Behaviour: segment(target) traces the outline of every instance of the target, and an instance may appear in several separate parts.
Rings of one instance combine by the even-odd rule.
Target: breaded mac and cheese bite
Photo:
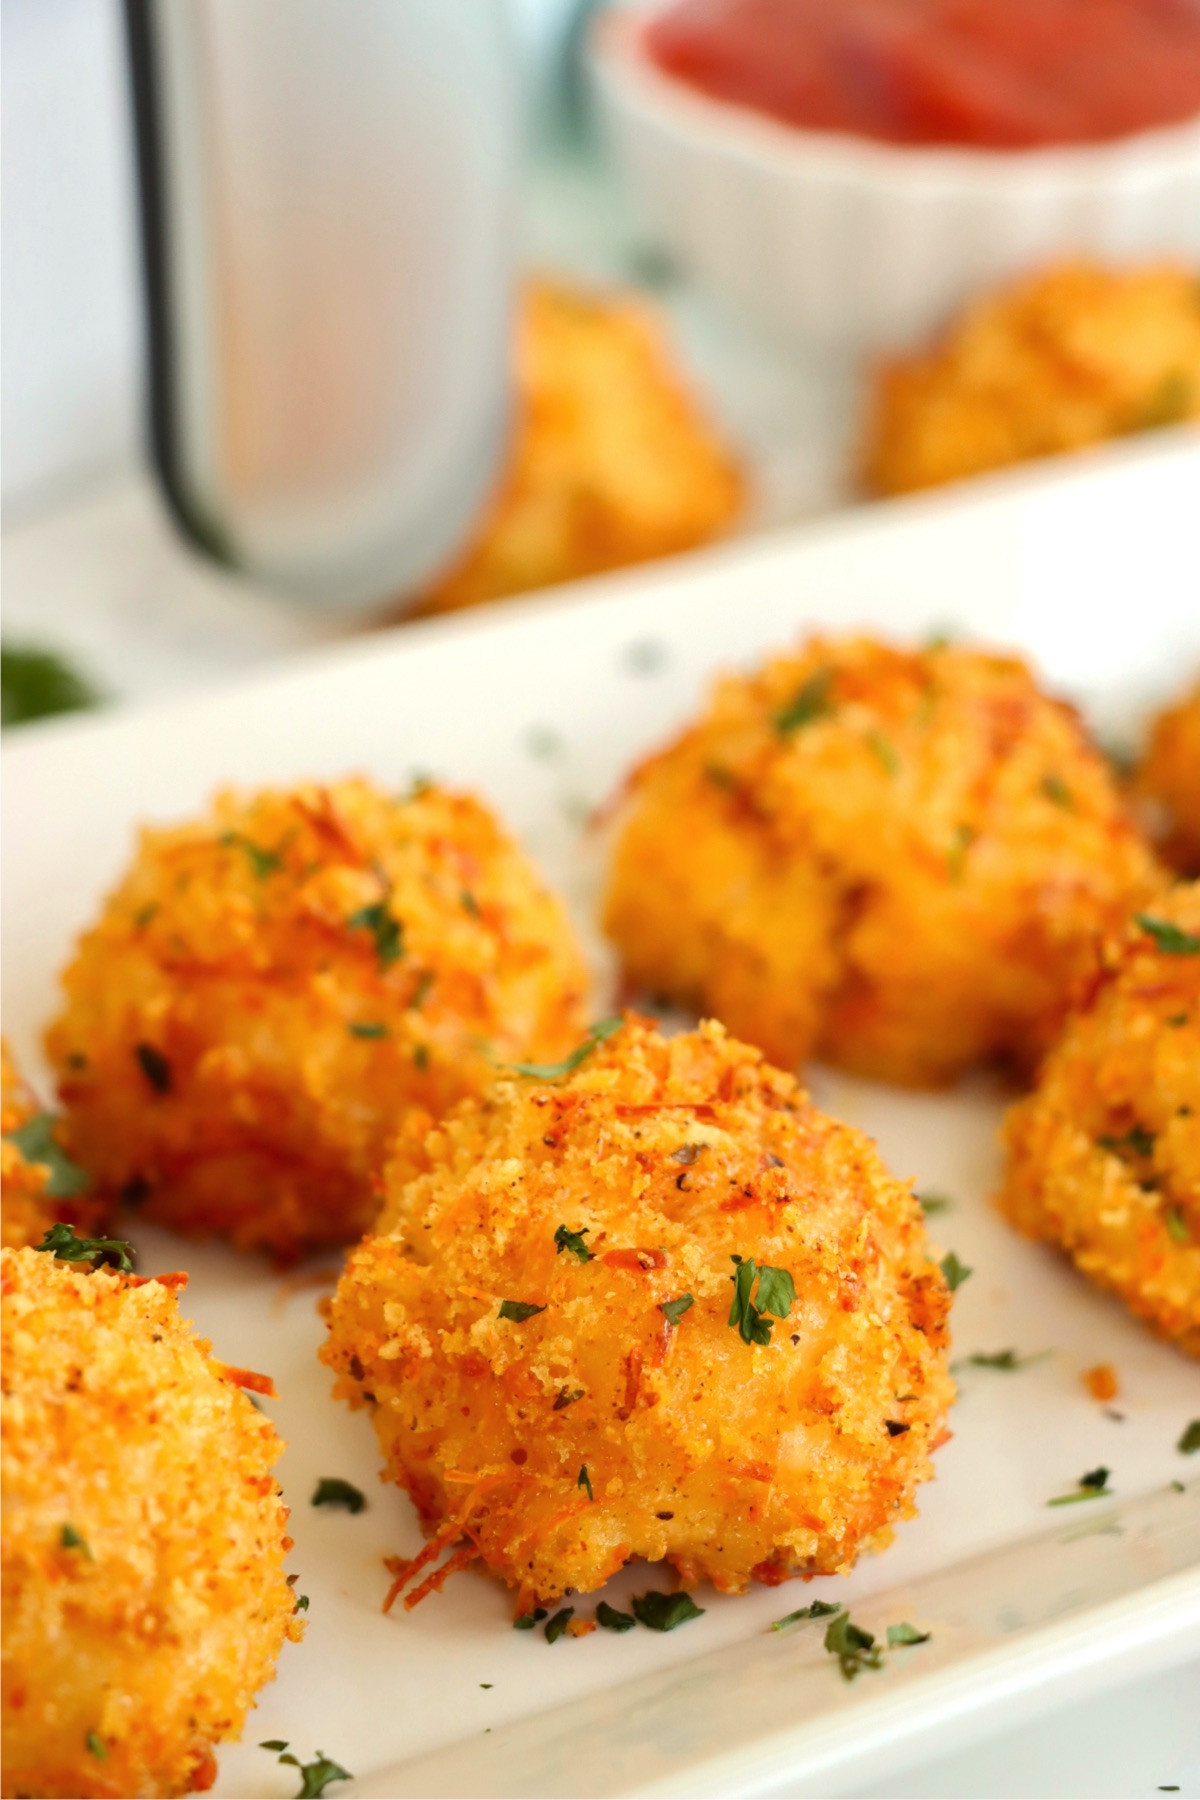
[[[865,477],[874,490],[895,495],[1161,426],[1200,418],[1200,281],[1197,270],[1167,265],[1117,271],[1080,261],[1052,268],[974,303],[934,348],[884,368],[877,383],[863,454]]]
[[[1138,791],[1154,810],[1153,828],[1156,838],[1161,838],[1161,854],[1183,875],[1200,875],[1200,681],[1175,704],[1158,715],[1152,725],[1146,753],[1137,774]]]
[[[98,1210],[88,1197],[89,1181],[85,1172],[67,1156],[58,1139],[56,1119],[40,1108],[20,1072],[6,1040],[0,1039],[0,1233],[4,1247],[36,1246],[53,1224],[59,1221],[75,1223],[94,1222]]]
[[[641,300],[538,280],[524,294],[519,314],[516,375],[517,417],[507,470],[471,544],[424,598],[421,610],[433,613],[456,609],[693,548],[727,531],[745,503],[745,484],[733,454],[720,440],[674,366],[661,327]]]
[[[1046,1060],[1034,1091],[1011,1110],[1004,1130],[1010,1163],[999,1203],[1022,1232],[1060,1246],[1090,1279],[1120,1296],[1135,1314],[1189,1353],[1200,1356],[1200,884],[1193,883],[1159,896],[1104,946],[1098,972]]]
[[[707,1579],[722,1591],[850,1569],[861,1550],[885,1545],[932,1471],[953,1391],[945,1356],[950,1295],[910,1188],[890,1175],[867,1137],[820,1114],[797,1085],[713,1022],[669,1040],[634,1016],[598,1026],[559,1070],[515,1075],[426,1135],[398,1141],[379,1230],[352,1253],[329,1311],[330,1335],[323,1352],[344,1399],[370,1409],[390,1477],[411,1494],[431,1543],[396,1579],[410,1605],[457,1567],[476,1559],[517,1591],[517,1612],[601,1585],[628,1560],[668,1561],[686,1583]],[[450,1560],[418,1580],[446,1549]]]
[[[1096,932],[1122,919],[1164,879],[1073,710],[1044,694],[1026,665],[1014,656],[945,644],[909,651],[865,638],[813,639],[750,675],[721,679],[699,721],[634,771],[619,809],[604,919],[633,991],[668,997],[713,1015],[789,1069],[813,1053],[863,1074],[907,1084],[939,1084],[980,1060],[1001,1056],[1029,1066],[1048,1042]]]
[[[490,1081],[497,1063],[560,1053],[578,1037],[587,978],[571,927],[524,854],[476,799],[428,785],[395,797],[360,779],[246,795],[224,792],[206,817],[177,827],[144,831],[134,860],[64,974],[66,1006],[47,1036],[59,1080],[69,1145],[103,1189],[141,1205],[148,1217],[191,1234],[222,1233],[241,1249],[265,1249],[284,1261],[312,1247],[353,1241],[373,1222],[386,1141],[409,1111],[427,1121]]]
[[[283,1572],[287,1511],[270,1471],[283,1447],[270,1422],[252,1406],[239,1384],[271,1385],[214,1361],[179,1315],[176,1292],[186,1276],[147,1280],[98,1266],[84,1241],[75,1263],[33,1249],[3,1250],[3,1690],[3,1793],[7,1796],[176,1796],[212,1785],[215,1744],[238,1734],[285,1641],[301,1636],[295,1598]]]

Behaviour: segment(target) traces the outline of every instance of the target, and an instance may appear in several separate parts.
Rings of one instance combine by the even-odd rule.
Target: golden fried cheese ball
[[[543,280],[528,287],[519,317],[517,371],[518,420],[506,474],[471,545],[423,600],[422,611],[442,612],[689,549],[724,533],[742,507],[745,487],[735,459],[717,437],[674,368],[660,326],[641,302],[624,296],[601,296]]]
[[[644,1019],[597,1027],[590,1052],[563,1079],[517,1078],[460,1107],[424,1139],[400,1139],[380,1230],[352,1253],[333,1302],[324,1360],[338,1372],[337,1393],[371,1409],[390,1477],[411,1494],[433,1543],[399,1578],[402,1586],[444,1547],[461,1542],[448,1567],[476,1558],[519,1591],[518,1609],[598,1587],[631,1558],[669,1561],[686,1583],[707,1579],[723,1591],[849,1568],[862,1548],[883,1546],[931,1470],[953,1391],[944,1355],[949,1294],[909,1187],[890,1176],[867,1137],[820,1114],[794,1082],[714,1023],[667,1041]]]
[[[880,493],[895,494],[1082,447],[1137,431],[1200,417],[1200,283],[1194,270],[1166,265],[1116,271],[1077,261],[1047,270],[974,303],[933,349],[885,367],[876,384],[863,454],[867,483]]]
[[[1159,897],[1105,947],[1100,970],[1043,1066],[1035,1091],[1009,1112],[1005,1130],[1009,1161],[1001,1208],[1022,1232],[1060,1245],[1091,1280],[1119,1294],[1132,1311],[1192,1355],[1200,1356],[1200,884],[1192,883]]]
[[[6,1040],[0,1039],[0,1236],[5,1247],[36,1246],[55,1222],[86,1223],[95,1219],[96,1209],[86,1197],[89,1184],[85,1172],[71,1161],[58,1143],[53,1117],[41,1110],[20,1072]]]
[[[405,799],[352,780],[247,796],[222,793],[207,818],[143,835],[135,860],[65,973],[66,1009],[49,1032],[72,1150],[104,1188],[144,1202],[147,1216],[192,1234],[225,1233],[238,1248],[265,1248],[285,1260],[309,1247],[354,1240],[373,1220],[386,1141],[408,1108],[433,1117],[492,1079],[494,1062],[557,1053],[577,1039],[587,976],[566,916],[521,851],[477,800],[426,785]]]
[[[1043,694],[1026,665],[1014,657],[953,645],[906,651],[864,638],[815,639],[752,674],[720,680],[701,720],[634,772],[620,817],[604,917],[633,989],[693,1004],[788,1068],[813,1053],[868,1075],[910,1084],[937,1084],[980,1059],[1001,1055],[1029,1063],[1043,1044],[1095,931],[1122,918],[1163,880],[1072,710]]]
[[[1162,712],[1154,722],[1145,757],[1138,772],[1138,791],[1151,801],[1163,825],[1162,853],[1175,869],[1186,875],[1200,875],[1200,682],[1175,705]]]
[[[270,1470],[284,1446],[236,1383],[250,1378],[213,1360],[179,1315],[175,1290],[186,1277],[148,1280],[61,1262],[34,1249],[3,1250],[3,1794],[48,1796],[178,1795],[212,1785],[215,1743],[238,1734],[258,1690],[272,1677],[281,1644],[300,1637],[294,1597],[283,1572],[287,1511]]]

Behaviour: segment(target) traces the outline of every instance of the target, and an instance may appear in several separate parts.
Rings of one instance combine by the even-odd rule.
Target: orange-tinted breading
[[[907,651],[859,638],[809,641],[799,652],[772,660],[756,674],[723,678],[699,721],[634,772],[619,818],[604,920],[635,991],[671,997],[713,1014],[787,1068],[814,1052],[861,1073],[908,1083],[940,1083],[979,1059],[1000,1055],[1028,1064],[1048,1040],[1075,975],[1089,965],[1093,933],[1121,919],[1164,879],[1126,815],[1110,774],[1070,708],[1045,696],[1020,659],[952,645]]]
[[[351,1404],[370,1406],[390,1477],[412,1494],[435,1553],[456,1543],[519,1591],[519,1607],[598,1587],[630,1558],[670,1562],[686,1583],[708,1578],[721,1590],[850,1568],[861,1549],[885,1544],[895,1523],[913,1514],[915,1486],[929,1478],[953,1391],[944,1355],[949,1294],[909,1187],[890,1175],[867,1137],[818,1113],[799,1087],[713,1023],[667,1041],[647,1021],[630,1018],[564,1079],[514,1078],[460,1107],[424,1138],[403,1134],[389,1172],[381,1231],[353,1252],[330,1308],[330,1337],[322,1354]],[[729,1320],[737,1258],[789,1274],[797,1297],[771,1325],[769,1343],[748,1342]],[[500,1316],[504,1301],[539,1310],[515,1319]]]
[[[1138,772],[1138,792],[1151,802],[1157,816],[1155,823],[1161,826],[1162,854],[1181,874],[1200,875],[1200,682],[1176,704],[1160,714],[1152,726],[1147,752]]]
[[[743,505],[744,486],[736,461],[712,430],[674,369],[660,326],[639,300],[591,294],[542,280],[526,290],[518,326],[517,385],[518,418],[506,474],[471,545],[423,600],[422,610],[436,612],[455,609],[696,547],[725,532]]]
[[[85,1173],[58,1154],[53,1167],[42,1159],[46,1148],[43,1132],[53,1137],[54,1123],[43,1113],[20,1073],[6,1040],[0,1040],[0,1133],[0,1233],[4,1247],[36,1246],[56,1220],[78,1224],[94,1222],[98,1209],[85,1197],[88,1184]]]
[[[1155,899],[1138,918],[1167,927],[1156,935],[1137,921],[1103,947],[1101,971],[1046,1060],[1034,1092],[1010,1111],[1005,1129],[1010,1164],[1000,1204],[1012,1222],[1026,1234],[1060,1245],[1091,1280],[1116,1292],[1135,1313],[1191,1354],[1200,1356],[1200,884],[1190,884]]]
[[[1196,271],[1167,265],[1116,272],[1080,261],[1055,267],[974,303],[933,349],[887,366],[878,378],[863,455],[866,478],[873,489],[894,495],[1186,419],[1200,419],[1200,286]]]
[[[49,1032],[72,1150],[105,1189],[141,1201],[148,1216],[191,1233],[223,1232],[240,1248],[263,1247],[286,1259],[310,1246],[354,1240],[373,1221],[386,1140],[408,1108],[427,1120],[490,1081],[495,1061],[558,1053],[578,1036],[587,975],[567,919],[524,855],[477,800],[430,787],[398,799],[359,780],[244,797],[226,792],[199,822],[143,833],[135,860],[65,973],[66,1009]]]
[[[237,1735],[285,1640],[300,1637],[294,1597],[283,1572],[287,1511],[270,1471],[283,1447],[274,1430],[179,1317],[174,1283],[85,1270],[31,1249],[3,1251],[3,1794],[48,1796],[180,1795],[213,1782],[215,1743]]]

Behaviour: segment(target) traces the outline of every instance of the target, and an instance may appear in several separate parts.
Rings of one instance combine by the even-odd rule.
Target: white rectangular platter
[[[358,1778],[333,1795],[824,1794],[1106,1682],[1180,1661],[1200,1647],[1200,1471],[1175,1449],[1184,1426],[1200,1413],[1200,1370],[1149,1335],[1049,1251],[1017,1240],[991,1211],[1003,1092],[983,1077],[948,1095],[904,1095],[818,1069],[812,1084],[821,1103],[876,1135],[894,1170],[953,1197],[934,1234],[975,1270],[954,1307],[955,1352],[1050,1352],[1015,1375],[967,1368],[937,1478],[891,1549],[842,1578],[732,1598],[697,1591],[705,1616],[676,1633],[560,1639],[510,1630],[510,1597],[482,1575],[464,1574],[414,1612],[383,1617],[384,1555],[415,1552],[420,1538],[408,1500],[380,1484],[371,1425],[334,1404],[317,1351],[317,1288],[280,1278],[260,1263],[135,1227],[143,1269],[188,1268],[184,1307],[226,1360],[271,1373],[281,1396],[270,1406],[290,1447],[281,1465],[310,1623],[304,1644],[287,1648],[240,1745],[224,1751],[216,1793],[247,1796],[294,1793],[294,1775],[256,1744],[285,1737],[303,1759],[323,1749]],[[946,628],[1027,651],[1051,683],[1081,701],[1103,730],[1126,729],[1200,663],[1200,445],[1183,437],[956,494],[848,515],[828,525],[601,582],[564,597],[379,635],[195,700],[32,728],[5,752],[4,1024],[35,1073],[59,967],[130,851],[136,822],[186,816],[226,781],[246,786],[358,771],[396,787],[418,769],[480,791],[499,811],[566,896],[595,953],[597,1013],[607,1009],[609,972],[593,926],[599,854],[582,821],[632,762],[689,716],[718,667],[747,662],[817,626],[915,636]],[[772,1633],[770,1621],[816,1597],[842,1599],[874,1631],[905,1618],[933,1636],[847,1685],[812,1624]],[[320,1475],[348,1477],[371,1497],[362,1515],[313,1510],[308,1499]],[[1115,1498],[1055,1512],[1046,1504],[1098,1463],[1109,1467]],[[1114,1418],[1085,1393],[1081,1371],[1106,1360],[1121,1378]],[[625,1570],[610,1599],[663,1583],[653,1569]]]

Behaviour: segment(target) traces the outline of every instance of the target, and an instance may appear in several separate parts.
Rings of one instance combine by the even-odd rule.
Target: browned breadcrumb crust
[[[1146,913],[1176,926],[1197,948],[1190,953],[1169,953],[1136,922],[1104,947],[1099,972],[1046,1061],[1034,1092],[1010,1111],[1004,1130],[1010,1161],[1000,1204],[1012,1222],[1028,1235],[1059,1244],[1091,1280],[1118,1293],[1132,1311],[1192,1355],[1200,1355],[1200,884],[1190,884],[1156,900]]]
[[[99,1216],[98,1206],[84,1193],[61,1198],[47,1195],[50,1172],[45,1164],[28,1158],[9,1135],[27,1125],[42,1112],[19,1070],[6,1039],[0,1041],[0,1195],[0,1236],[4,1247],[36,1246],[56,1221],[95,1226]]]
[[[352,1254],[329,1311],[330,1337],[323,1351],[343,1398],[371,1410],[390,1477],[412,1495],[432,1544],[398,1579],[411,1603],[442,1580],[442,1571],[411,1585],[443,1549],[457,1545],[445,1570],[477,1558],[519,1592],[518,1610],[600,1586],[629,1559],[667,1560],[686,1583],[707,1579],[723,1591],[849,1569],[862,1548],[883,1546],[933,1471],[929,1453],[943,1441],[953,1388],[944,1354],[950,1297],[909,1187],[890,1176],[868,1138],[818,1113],[798,1086],[713,1022],[670,1040],[634,1016],[565,1079],[516,1078],[463,1105],[427,1136],[403,1135],[389,1171],[381,1231]],[[735,1256],[789,1272],[797,1298],[766,1344],[748,1344],[729,1322]],[[506,1299],[543,1309],[519,1321],[499,1316]],[[577,1235],[587,1257],[555,1241],[559,1226]],[[672,1321],[662,1307],[687,1295],[693,1302]]]
[[[941,1083],[979,1059],[1000,1056],[1028,1065],[1049,1040],[1072,981],[1090,962],[1094,933],[1119,921],[1164,880],[1073,710],[1043,693],[1025,663],[1013,656],[944,644],[910,651],[865,638],[814,639],[749,675],[721,679],[699,721],[633,773],[621,807],[604,916],[633,991],[667,996],[712,1013],[787,1068],[814,1052],[865,1074],[915,1085]]]
[[[208,817],[167,830],[144,830],[136,857],[65,973],[66,1007],[46,1039],[58,1073],[69,1143],[103,1188],[140,1202],[148,1217],[193,1234],[225,1233],[238,1248],[264,1248],[287,1260],[311,1246],[352,1241],[373,1221],[386,1140],[408,1108],[426,1123],[491,1079],[494,1061],[558,1053],[579,1035],[587,983],[583,962],[565,915],[521,851],[476,799],[428,786],[406,798],[390,796],[359,779],[251,795],[221,793]]]
[[[878,377],[863,452],[865,479],[877,491],[894,495],[1200,416],[1200,284],[1195,270],[1165,264],[1119,271],[1076,261],[1037,274],[973,303],[933,349],[892,363]]]
[[[270,1469],[284,1446],[238,1387],[239,1371],[225,1371],[179,1316],[176,1291],[186,1277],[145,1280],[58,1263],[48,1253],[3,1250],[3,1795],[172,1796],[212,1785],[215,1744],[239,1733],[257,1691],[272,1677],[281,1644],[301,1636],[293,1594],[283,1574],[287,1512]]]
[[[675,370],[660,326],[645,305],[626,296],[602,295],[544,280],[529,285],[520,310],[517,347],[517,423],[505,476],[472,543],[423,600],[422,611],[443,612],[693,548],[725,532],[744,505],[744,483],[735,459],[720,441]]]
[[[1161,854],[1182,875],[1200,875],[1200,682],[1175,704],[1162,712],[1152,724],[1148,747],[1137,776],[1138,793],[1155,809],[1151,827],[1161,842]]]

